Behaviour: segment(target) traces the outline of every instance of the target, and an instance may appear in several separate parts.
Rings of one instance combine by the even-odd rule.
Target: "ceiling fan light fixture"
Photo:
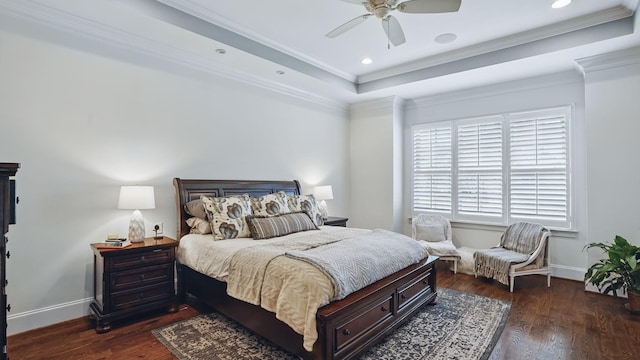
[[[373,63],[373,60],[372,59],[368,57],[365,57],[361,59],[361,63],[365,65],[369,65]]]
[[[563,8],[564,7],[568,5],[573,1],[571,0],[556,0],[552,3],[551,7],[555,9]]]

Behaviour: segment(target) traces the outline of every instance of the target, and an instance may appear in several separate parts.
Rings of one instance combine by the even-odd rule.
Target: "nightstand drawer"
[[[133,267],[138,268],[143,266],[173,262],[173,248],[166,248],[164,249],[157,249],[150,251],[140,252],[135,254],[118,256],[112,257],[109,263],[109,268],[104,271],[109,271],[129,268]]]
[[[161,284],[140,289],[140,288],[121,292],[113,293],[111,297],[112,310],[121,310],[127,308],[132,308],[136,306],[150,303],[156,301],[162,301],[171,298],[174,294],[173,284],[165,284]]]
[[[174,269],[173,268],[173,263],[165,263],[165,264],[153,266],[149,266],[138,269],[129,270],[114,272],[110,274],[111,287],[112,291],[121,291],[133,287],[137,288],[158,283],[164,283],[172,281]]]

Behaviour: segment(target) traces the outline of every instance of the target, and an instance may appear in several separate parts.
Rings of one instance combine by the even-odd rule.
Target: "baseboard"
[[[551,266],[552,276],[565,279],[574,280],[584,282],[584,274],[586,273],[586,269],[575,267],[560,265],[552,264]]]
[[[35,329],[78,318],[88,315],[88,309],[92,298],[86,298],[39,309],[29,311],[10,315],[7,318],[7,334],[11,335]]]

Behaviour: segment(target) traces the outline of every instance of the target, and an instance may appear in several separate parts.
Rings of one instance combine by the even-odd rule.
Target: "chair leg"
[[[550,271],[547,275],[547,286],[550,287],[551,274]]]
[[[513,292],[514,284],[515,277],[514,276],[510,276],[510,292]]]
[[[455,259],[453,260],[454,264],[454,274],[457,274],[457,259]]]

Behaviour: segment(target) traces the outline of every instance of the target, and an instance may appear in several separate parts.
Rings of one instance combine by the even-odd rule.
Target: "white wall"
[[[405,218],[412,217],[411,208],[411,125],[420,123],[450,120],[567,105],[572,105],[575,119],[573,132],[575,136],[573,165],[577,175],[573,180],[573,185],[576,191],[576,207],[573,212],[577,232],[555,232],[550,241],[551,259],[554,276],[581,280],[586,266],[586,255],[581,251],[586,241],[586,194],[584,145],[584,87],[581,75],[576,71],[545,76],[478,88],[414,100],[407,102],[405,114],[405,201]],[[497,244],[504,227],[496,226],[480,226],[461,223],[453,223],[453,240],[456,245],[474,248],[488,248]],[[405,234],[411,234],[410,225],[405,221]]]
[[[640,144],[638,138],[640,131],[640,101],[640,47],[626,51],[617,52],[579,61],[585,72],[586,126],[587,147],[588,207],[588,242],[610,242],[618,234],[633,244],[640,245]],[[602,257],[600,250],[591,250],[589,254],[588,266],[592,264]]]
[[[349,215],[349,175],[348,163],[349,124],[347,111],[323,107],[229,80],[198,73],[194,77],[181,76],[79,51],[7,32],[0,33],[0,161],[22,163],[16,179],[20,201],[17,212],[18,223],[9,232],[11,257],[7,265],[8,295],[12,308],[9,319],[9,333],[14,333],[85,315],[93,292],[93,258],[88,243],[103,240],[108,233],[126,233],[130,211],[116,209],[119,186],[125,184],[155,185],[157,209],[143,211],[149,235],[150,222],[163,221],[166,235],[175,237],[176,228],[173,177],[195,178],[286,180],[299,178],[306,193],[316,184],[332,184],[335,197],[329,205],[333,215]]]
[[[403,205],[402,190],[403,183],[402,162],[402,100],[396,97],[389,97],[351,105],[350,133],[351,211],[350,226],[373,229],[378,228],[402,232],[402,209]]]

